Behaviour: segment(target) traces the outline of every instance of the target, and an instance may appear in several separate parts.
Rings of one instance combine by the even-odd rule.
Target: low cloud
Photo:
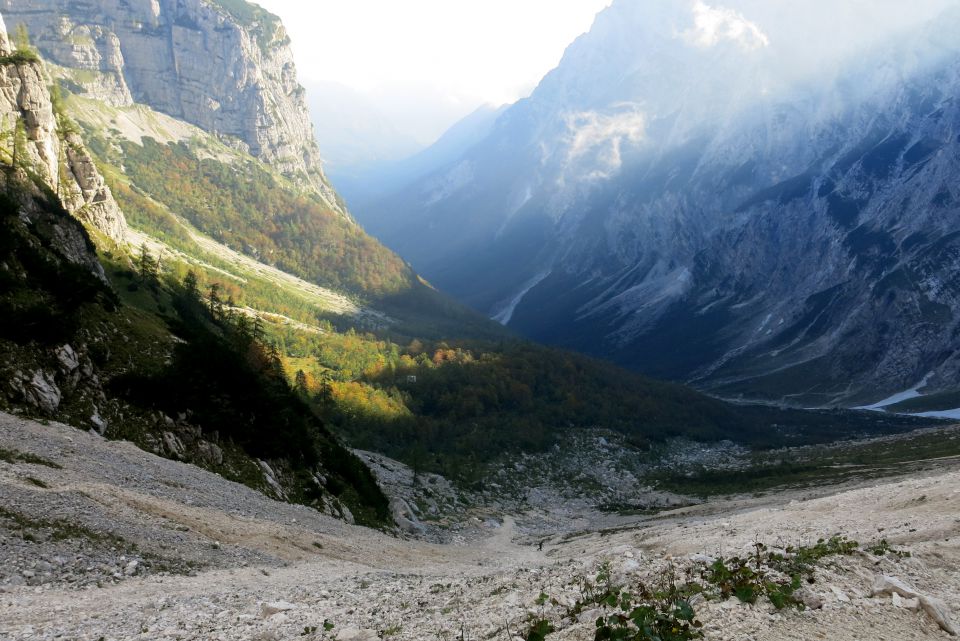
[[[771,40],[756,23],[750,21],[737,11],[723,7],[713,7],[700,0],[693,5],[693,27],[681,34],[684,39],[696,46],[706,48],[715,46],[723,42],[733,42],[745,50],[753,50],[769,46]]]
[[[646,117],[635,105],[619,105],[620,111],[615,113],[581,112],[567,115],[565,119],[568,132],[567,164],[573,166],[587,164],[591,169],[587,177],[594,178],[607,178],[619,171],[622,165],[622,150],[624,144],[638,144],[644,139],[646,128]]]

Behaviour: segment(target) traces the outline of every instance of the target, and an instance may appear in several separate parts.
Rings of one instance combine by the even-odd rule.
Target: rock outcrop
[[[124,216],[88,153],[79,134],[72,128],[66,114],[57,113],[48,86],[49,82],[41,62],[16,56],[0,15],[0,54],[6,58],[0,66],[0,122],[5,133],[6,165],[13,166],[14,147],[18,156],[14,169],[22,174],[31,173],[47,188],[56,193],[66,210],[119,245],[125,242],[126,224]],[[90,262],[91,255],[82,239],[69,234],[62,239],[62,251],[75,262]],[[94,258],[91,267],[95,272],[100,270]],[[33,209],[25,202],[25,211],[29,214]],[[13,144],[9,144],[13,138],[20,138]]]
[[[11,25],[25,24],[44,57],[72,72],[65,81],[79,92],[115,105],[127,105],[137,101],[232,141],[302,185],[312,187],[332,208],[344,211],[324,175],[305,100],[305,90],[298,84],[289,38],[278,18],[254,5],[243,2],[220,3],[214,0],[100,0],[78,3],[67,0],[0,0],[0,8]]]

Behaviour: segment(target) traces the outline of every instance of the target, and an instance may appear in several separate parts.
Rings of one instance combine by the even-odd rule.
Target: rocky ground
[[[658,585],[669,574],[697,576],[711,557],[748,554],[758,539],[771,546],[806,545],[839,533],[862,543],[856,552],[822,559],[804,595],[812,608],[776,610],[764,596],[753,605],[709,595],[693,599],[705,638],[755,641],[788,639],[885,640],[948,638],[949,621],[937,622],[931,613],[955,618],[960,606],[960,465],[946,459],[935,469],[873,484],[788,492],[764,497],[719,500],[644,517],[621,518],[606,529],[584,518],[582,528],[561,528],[538,549],[541,531],[526,524],[547,522],[529,514],[550,506],[528,505],[528,513],[506,516],[464,510],[459,539],[443,545],[401,539],[344,524],[306,508],[277,503],[249,489],[193,467],[156,457],[131,446],[57,424],[43,425],[0,414],[0,639],[184,639],[448,639],[510,639],[525,636],[532,618],[548,620],[557,629],[547,639],[593,640],[597,606],[577,607],[602,567],[609,567],[610,581],[621,586]],[[882,540],[911,556],[878,555],[870,543]],[[874,584],[886,575],[904,583],[892,597],[889,583],[874,596]]]

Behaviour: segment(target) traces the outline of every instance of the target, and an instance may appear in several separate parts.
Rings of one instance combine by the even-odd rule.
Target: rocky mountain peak
[[[125,243],[126,221],[109,188],[93,163],[78,132],[64,113],[59,113],[48,87],[49,79],[41,62],[28,58],[20,60],[4,60],[0,66],[0,122],[6,130],[20,131],[23,142],[14,143],[20,158],[14,162],[14,170],[35,175],[51,191],[56,193],[65,208],[73,215],[116,243]],[[9,57],[14,51],[0,14],[0,53]],[[87,261],[87,252],[82,250],[74,253]]]
[[[207,0],[146,0],[138,2],[98,0],[81,4],[67,0],[0,0],[0,8],[11,25],[25,24],[43,57],[65,69],[67,86],[76,91],[118,106],[139,102],[223,137],[268,163],[303,186],[314,189],[334,210],[342,209],[323,172],[306,105],[304,89],[299,85],[289,39],[278,18],[250,3]]]

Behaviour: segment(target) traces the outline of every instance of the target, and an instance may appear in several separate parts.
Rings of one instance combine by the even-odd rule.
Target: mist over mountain
[[[357,164],[343,169],[331,164],[328,171],[340,191],[348,201],[358,219],[374,235],[397,222],[391,219],[391,213],[376,205],[379,199],[414,181],[441,169],[458,159],[468,150],[489,134],[497,118],[507,109],[508,105],[497,107],[485,104],[457,122],[430,146],[415,154],[398,159]]]
[[[423,145],[411,135],[404,132],[368,98],[362,94],[342,84],[331,82],[313,82],[307,88],[307,100],[317,139],[322,151],[326,169],[332,180],[339,183],[338,176],[353,169],[378,163],[393,162],[406,158],[423,149]]]
[[[719,393],[811,404],[855,403],[911,387],[926,376],[931,389],[950,388],[957,375],[957,277],[953,231],[957,226],[958,126],[958,10],[953,2],[924,2],[907,9],[894,3],[859,4],[738,2],[720,4],[618,1],[598,16],[592,30],[569,47],[559,67],[545,77],[531,97],[512,106],[497,121],[489,135],[446,168],[414,182],[369,209],[382,239],[440,287],[527,336],[610,358],[646,373],[694,382]]]

